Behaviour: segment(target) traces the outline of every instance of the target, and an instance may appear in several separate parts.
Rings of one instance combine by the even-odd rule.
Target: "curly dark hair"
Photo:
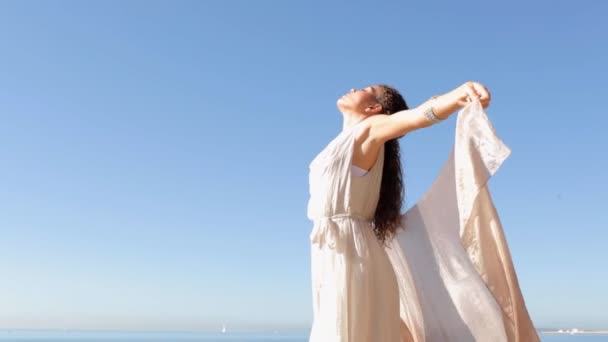
[[[401,211],[405,196],[400,154],[400,146],[398,140],[400,137],[385,142],[383,171],[380,192],[380,196],[373,220],[374,228],[374,232],[377,238],[384,244],[388,238],[393,236],[401,223]],[[400,93],[394,88],[388,85],[383,84],[378,86],[382,91],[377,96],[378,102],[382,105],[384,114],[393,114],[400,111],[409,109],[406,102]]]

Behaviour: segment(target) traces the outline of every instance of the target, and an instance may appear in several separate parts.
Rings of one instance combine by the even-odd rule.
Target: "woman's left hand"
[[[491,99],[491,95],[487,88],[482,84],[478,82],[468,81],[458,88],[458,104],[463,107],[468,103],[478,98],[480,102],[484,109],[489,106]]]

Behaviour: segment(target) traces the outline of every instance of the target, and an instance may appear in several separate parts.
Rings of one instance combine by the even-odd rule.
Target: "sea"
[[[308,342],[308,337],[306,333],[292,333],[286,334],[277,332],[273,333],[163,333],[156,332],[148,333],[137,332],[131,333],[103,332],[46,331],[12,330],[0,330],[0,342],[16,341],[23,342],[73,342],[77,341],[90,342],[209,342],[261,342],[265,341],[274,342]],[[608,335],[560,335],[540,334],[542,342],[608,342]]]

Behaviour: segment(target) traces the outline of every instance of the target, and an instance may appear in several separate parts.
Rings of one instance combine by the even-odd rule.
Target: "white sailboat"
[[[222,324],[222,328],[221,332],[224,333],[226,333],[226,325],[224,324]]]

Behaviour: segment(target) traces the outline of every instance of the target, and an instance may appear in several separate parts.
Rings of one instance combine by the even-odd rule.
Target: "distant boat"
[[[222,333],[226,333],[226,326],[224,323],[222,326],[222,330],[221,331]]]

